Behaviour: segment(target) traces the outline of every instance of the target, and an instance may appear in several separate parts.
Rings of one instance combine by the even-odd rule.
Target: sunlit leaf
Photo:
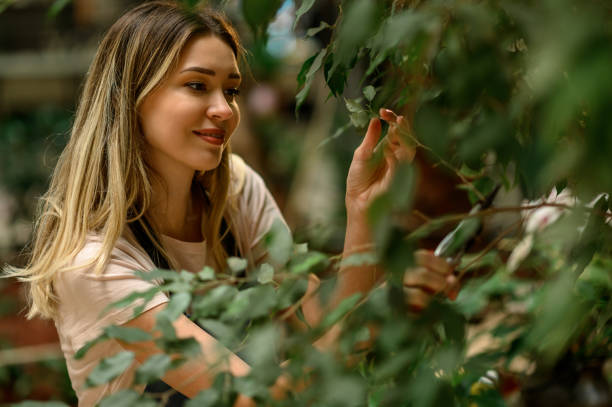
[[[217,406],[220,399],[220,395],[218,390],[214,388],[201,391],[195,398],[189,400],[185,403],[185,407],[213,407]]]
[[[237,287],[226,285],[221,285],[195,298],[193,303],[192,310],[195,317],[202,318],[218,315],[223,308],[225,308],[238,292]]]
[[[135,383],[142,384],[161,378],[170,367],[172,360],[167,354],[157,354],[150,357],[137,368],[135,375]]]
[[[222,318],[224,320],[231,320],[235,318],[246,319],[252,319],[268,315],[274,308],[277,302],[275,289],[270,285],[262,285],[239,291],[232,301]]]
[[[264,239],[267,248],[271,263],[276,266],[282,266],[288,261],[293,249],[293,241],[290,232],[282,221],[276,220],[271,227],[269,232],[266,235]]]
[[[374,87],[370,85],[367,85],[362,91],[367,100],[371,102],[374,98],[376,94],[376,91]]]
[[[330,25],[324,21],[321,21],[320,25],[319,26],[308,29],[306,33],[306,36],[311,37],[315,35],[325,29],[330,27]]]
[[[296,11],[296,15],[295,20],[293,26],[294,31],[296,27],[300,18],[311,9],[315,2],[315,0],[302,0],[300,6]]]
[[[303,254],[294,256],[290,263],[289,267],[290,273],[301,274],[313,272],[313,268],[317,267],[317,269],[325,269],[329,265],[329,261],[326,255],[322,253],[318,252],[310,252]]]
[[[122,341],[130,343],[146,341],[152,339],[152,335],[138,328],[132,327],[127,327],[112,325],[113,326],[106,327],[104,331],[107,337],[112,338],[118,339]]]
[[[248,263],[246,259],[235,257],[230,257],[227,259],[227,263],[230,269],[234,274],[239,272],[245,269],[246,268]]]
[[[110,395],[111,396],[106,397],[100,402],[99,407],[154,407],[158,404],[153,400],[144,398],[137,393],[133,390],[129,389],[124,389]]]
[[[201,271],[197,273],[198,278],[203,281],[207,281],[214,280],[215,278],[215,272],[211,267],[207,266],[205,266]]]
[[[361,293],[355,293],[349,297],[345,298],[340,304],[325,316],[321,324],[324,329],[333,325],[342,319],[348,312],[352,310],[362,297]]]
[[[274,268],[270,265],[266,263],[262,263],[257,272],[257,279],[258,283],[262,284],[266,284],[272,282],[274,277]]]
[[[102,359],[96,367],[92,371],[87,378],[86,383],[88,387],[94,387],[106,383],[122,374],[132,363],[134,360],[134,353],[132,352],[123,351],[115,355]]]

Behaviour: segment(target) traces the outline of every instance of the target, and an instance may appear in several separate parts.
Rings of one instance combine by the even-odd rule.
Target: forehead
[[[225,76],[230,73],[239,73],[237,62],[231,47],[222,40],[216,36],[210,35],[205,36],[197,36],[191,39],[187,42],[180,55],[178,65],[178,71],[190,67],[200,67],[214,70]]]

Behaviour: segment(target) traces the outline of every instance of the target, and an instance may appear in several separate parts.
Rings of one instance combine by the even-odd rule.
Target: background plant
[[[552,401],[546,390],[556,386],[565,388],[565,402],[586,405],[583,371],[601,372],[605,361],[611,359],[612,267],[610,220],[612,124],[605,113],[612,100],[612,57],[611,6],[598,0],[488,1],[387,1],[357,0],[338,3],[338,19],[303,29],[305,36],[324,39],[320,50],[305,60],[297,79],[296,112],[308,98],[314,83],[322,76],[331,95],[346,105],[346,121],[329,140],[348,136],[352,127],[362,129],[379,107],[390,107],[410,118],[412,131],[404,135],[429,162],[455,175],[474,204],[499,185],[505,191],[517,190],[531,202],[516,206],[494,206],[475,214],[460,213],[425,219],[418,230],[406,230],[400,219],[413,211],[413,193],[419,173],[411,166],[400,166],[390,192],[378,198],[369,211],[377,242],[377,253],[349,259],[357,263],[376,259],[384,264],[390,282],[364,298],[349,297],[318,326],[302,332],[275,322],[279,312],[295,303],[304,291],[308,271],[323,276],[322,298],[334,283],[329,270],[339,265],[321,253],[294,246],[289,236],[271,233],[268,246],[278,268],[265,265],[249,273],[249,280],[237,276],[246,265],[241,259],[231,259],[224,274],[205,269],[199,274],[156,272],[142,278],[165,277],[163,289],[173,293],[169,307],[157,322],[163,336],[157,341],[168,354],[178,352],[187,357],[197,351],[193,340],[176,340],[170,322],[191,305],[193,318],[217,334],[221,341],[250,357],[253,373],[242,379],[218,376],[214,387],[201,393],[190,405],[230,405],[237,391],[252,396],[262,404],[283,405],[367,406],[504,405],[502,385],[509,374],[521,385],[523,404],[538,405]],[[400,276],[413,262],[411,254],[430,234],[470,217],[487,225],[496,214],[522,212],[522,221],[506,221],[486,233],[460,260],[457,270],[464,284],[456,302],[439,298],[417,316],[405,308]],[[254,49],[266,41],[266,29],[282,2],[242,0],[241,13],[252,30]],[[307,375],[310,387],[285,401],[270,401],[267,388],[282,371],[297,378]],[[127,351],[105,360],[90,376],[91,385],[110,380],[130,364],[134,356]],[[328,327],[342,319],[344,328],[336,354],[320,353],[309,344]],[[159,377],[174,364],[167,355],[157,355],[141,366],[135,380],[142,383]],[[152,405],[151,399],[128,390],[108,398],[102,405]],[[129,341],[147,340],[147,333],[110,326],[99,340],[114,337]],[[610,399],[610,378],[593,378],[590,383],[603,404]],[[296,11],[296,24],[314,6],[316,0],[303,0]],[[500,382],[489,386],[483,378],[492,369],[502,375]],[[357,352],[359,342],[370,338],[373,344],[366,352]],[[475,347],[479,338],[487,338],[487,347]],[[557,199],[562,191],[572,196],[570,200]],[[367,326],[375,327],[377,334],[371,338]],[[281,369],[278,364],[285,358],[290,362]],[[247,281],[255,285],[240,290]]]

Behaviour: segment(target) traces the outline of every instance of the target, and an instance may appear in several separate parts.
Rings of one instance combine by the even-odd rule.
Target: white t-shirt
[[[137,302],[125,308],[115,308],[103,314],[108,305],[121,299],[133,292],[149,290],[154,285],[133,275],[134,270],[151,270],[157,268],[142,248],[121,237],[113,249],[110,261],[102,274],[96,276],[92,271],[91,260],[97,257],[101,246],[101,238],[92,235],[71,264],[84,267],[61,273],[54,282],[54,289],[59,299],[58,311],[55,323],[73,387],[79,400],[79,406],[93,406],[104,397],[130,386],[138,363],[134,362],[125,372],[107,384],[87,389],[84,385],[86,378],[102,358],[115,355],[123,350],[115,340],[104,341],[91,348],[82,359],[76,360],[73,355],[89,341],[98,337],[107,325],[122,325],[133,318],[133,308],[142,303]],[[237,156],[231,156],[232,179],[230,191],[234,194],[236,205],[235,210],[230,212],[235,239],[241,253],[253,264],[259,264],[266,254],[262,239],[276,220],[284,221],[278,207],[260,176]],[[184,242],[162,235],[162,243],[183,269],[194,272],[200,271],[208,263],[206,242]],[[143,312],[168,301],[168,297],[160,292],[144,307]]]

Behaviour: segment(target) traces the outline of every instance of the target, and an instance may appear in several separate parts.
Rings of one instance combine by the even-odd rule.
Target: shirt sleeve
[[[243,246],[252,254],[255,266],[267,260],[267,251],[265,246],[264,237],[271,229],[276,222],[290,235],[290,230],[279,208],[272,195],[266,186],[261,176],[246,164],[243,163],[244,167],[244,179],[239,196],[238,203],[238,214],[242,221],[242,227],[239,227],[239,233],[244,237]]]
[[[100,335],[105,327],[111,325],[122,325],[135,317],[134,312],[136,307],[145,305],[139,312],[143,312],[168,301],[168,297],[160,291],[152,293],[152,298],[146,303],[141,299],[126,306],[109,308],[109,306],[135,292],[143,292],[157,288],[157,283],[150,281],[146,281],[135,275],[134,271],[149,271],[156,268],[146,255],[124,239],[120,239],[111,253],[111,259],[101,274],[94,274],[92,260],[97,257],[101,246],[101,242],[88,242],[74,260],[72,269],[61,274],[54,284],[54,288],[59,299],[58,320],[62,333],[71,340],[75,350]]]

